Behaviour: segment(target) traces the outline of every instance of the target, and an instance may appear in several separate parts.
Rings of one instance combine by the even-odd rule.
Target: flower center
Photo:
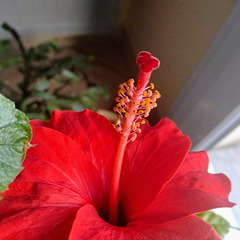
[[[144,119],[148,116],[151,110],[157,106],[156,101],[161,96],[157,90],[153,91],[154,85],[151,83],[149,87],[147,87],[152,71],[159,66],[159,60],[151,56],[151,54],[147,52],[140,52],[137,58],[137,62],[139,65],[140,71],[138,79],[138,83],[136,87],[135,87],[133,79],[129,79],[128,82],[119,85],[118,97],[115,99],[117,103],[114,111],[118,113],[118,119],[113,125],[116,129],[121,135],[119,141],[115,158],[114,162],[112,178],[110,190],[109,201],[109,213],[108,218],[109,222],[113,225],[118,225],[118,216],[117,212],[118,204],[118,199],[119,185],[122,165],[125,149],[128,142],[132,142],[136,139],[138,134],[141,133],[141,125],[145,123]]]

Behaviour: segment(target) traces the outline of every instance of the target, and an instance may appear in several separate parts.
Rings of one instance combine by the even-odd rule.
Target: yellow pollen
[[[154,89],[154,84],[152,83],[150,83],[150,88],[153,89]]]
[[[125,113],[125,118],[128,118],[129,117],[129,113]]]
[[[142,119],[141,124],[145,124],[145,120],[143,120]]]
[[[140,124],[138,123],[136,123],[136,127],[140,127]]]
[[[143,110],[139,110],[139,113],[142,114],[145,112]]]
[[[141,104],[141,106],[142,106],[146,105],[146,101],[143,100]]]
[[[147,91],[144,91],[143,93],[143,97],[146,97],[147,93]]]
[[[151,99],[149,98],[147,98],[145,99],[146,103],[150,103],[151,101]]]
[[[121,105],[121,103],[116,104],[117,107],[120,107]]]
[[[124,113],[125,111],[124,107],[123,109],[122,107],[121,112]]]
[[[118,96],[120,96],[124,94],[124,91],[123,90],[119,90],[118,92]]]
[[[136,114],[137,112],[137,110],[134,110],[133,113]]]
[[[159,92],[157,90],[153,91],[158,95],[161,96]]]
[[[114,112],[117,112],[119,110],[117,109],[119,108],[115,107],[113,108]]]
[[[134,99],[133,103],[136,105],[137,105],[137,103]]]

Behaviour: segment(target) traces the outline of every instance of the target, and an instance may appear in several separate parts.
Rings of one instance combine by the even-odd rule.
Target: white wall
[[[41,0],[0,0],[0,23],[5,21],[14,26],[25,38],[39,38],[64,36],[93,33],[111,32],[116,31],[118,27],[121,2],[121,0]],[[0,31],[0,39],[10,36],[1,30]]]

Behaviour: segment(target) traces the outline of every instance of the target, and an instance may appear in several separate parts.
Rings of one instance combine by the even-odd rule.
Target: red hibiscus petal
[[[27,151],[26,157],[23,163],[24,169],[10,186],[8,190],[2,193],[3,198],[0,202],[0,233],[4,232],[5,239],[29,239],[33,240],[38,239],[67,239],[62,237],[54,238],[59,235],[54,229],[63,225],[62,235],[70,231],[70,224],[79,208],[84,204],[88,203],[92,203],[99,209],[103,198],[103,188],[101,179],[95,167],[89,162],[79,146],[71,139],[63,134],[51,129],[42,127],[32,127],[33,131],[33,139],[31,143],[35,145]],[[45,234],[50,235],[50,237],[45,237]]]
[[[97,239],[102,240],[107,239],[130,240],[151,240],[155,239],[168,240],[172,239],[177,240],[220,240],[220,239],[212,227],[201,219],[197,217],[193,216],[183,219],[176,221],[170,222],[156,226],[146,226],[142,225],[134,226],[119,227],[113,226],[104,221],[98,214],[94,207],[90,205],[86,205],[79,210],[73,225],[70,235],[69,240],[86,240]]]
[[[148,204],[154,200],[160,190],[173,176],[177,171],[189,150],[190,146],[190,140],[179,131],[174,123],[168,119],[163,119],[155,127],[145,126],[143,129],[142,134],[140,134],[136,141],[127,146],[127,155],[125,155],[125,166],[129,165],[129,167],[122,168],[124,177],[129,176],[128,183],[122,183],[121,189],[125,191],[121,193],[123,208],[127,217],[128,218],[132,213],[140,211],[145,208]]]
[[[34,126],[49,127],[49,122],[45,122],[38,120],[30,120],[30,125],[33,127]]]
[[[2,211],[6,211],[5,209],[1,209],[2,206],[0,206],[0,224],[1,240],[18,240],[22,239],[27,240],[51,240],[55,239],[60,240],[64,240],[68,239],[75,216],[78,209],[67,209],[61,206],[55,207],[47,205],[43,207],[34,207],[26,206],[22,208],[17,207],[15,211],[9,212],[2,219]],[[10,204],[15,204],[13,200]],[[6,208],[7,204],[3,207]]]
[[[209,160],[206,152],[204,151],[200,151],[202,152],[190,152],[184,160],[182,164],[179,169],[178,168],[177,174],[180,174],[191,171],[206,171],[207,173]]]
[[[110,122],[104,117],[90,110],[86,110],[82,112],[64,111],[60,112],[55,110],[52,115],[48,123],[46,123],[39,121],[31,121],[31,124],[34,125],[46,126],[50,128],[54,129],[66,135],[75,141],[81,148],[89,159],[97,169],[101,176],[105,193],[104,194],[105,198],[105,202],[107,202],[108,194],[109,189],[112,175],[113,161],[115,154],[117,144],[119,140],[119,135]]]
[[[155,234],[153,238],[150,239],[172,240],[220,240],[220,238],[212,226],[207,223],[203,220],[195,216],[189,216],[189,217],[159,225],[159,227],[155,229]],[[158,235],[159,233],[159,237],[157,237]]]
[[[198,171],[200,172],[190,172],[176,176],[167,183],[163,189],[158,195],[156,199],[142,212],[133,216],[132,215],[132,220],[138,222],[151,224],[155,224],[185,217],[192,214],[206,211],[210,209],[221,207],[231,207],[236,205],[228,201],[228,195],[231,189],[231,184],[228,178],[222,174],[210,174],[206,172]]]

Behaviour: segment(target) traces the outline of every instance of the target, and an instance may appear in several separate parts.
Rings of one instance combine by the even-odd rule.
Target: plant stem
[[[240,231],[240,228],[238,227],[230,226],[231,229],[232,227],[232,229]]]
[[[21,99],[15,104],[19,107],[20,104],[22,100],[30,95],[30,93],[28,89],[30,82],[30,78],[31,60],[31,54],[33,50],[32,48],[27,52],[26,48],[25,48],[20,36],[17,31],[8,24],[6,23],[5,22],[2,26],[6,31],[10,32],[16,41],[19,49],[23,58],[23,63],[24,67],[23,76],[24,74],[23,82],[19,85],[22,91],[22,94]]]

